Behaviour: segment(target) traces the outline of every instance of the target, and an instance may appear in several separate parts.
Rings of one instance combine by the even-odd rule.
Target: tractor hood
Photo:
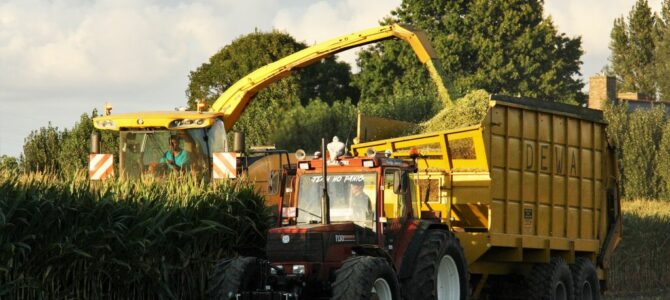
[[[345,223],[327,224],[308,224],[276,228],[270,229],[268,233],[267,248],[268,259],[273,263],[284,262],[333,262],[340,261],[350,255],[352,247],[363,242],[368,235],[362,232],[366,230],[350,221]]]

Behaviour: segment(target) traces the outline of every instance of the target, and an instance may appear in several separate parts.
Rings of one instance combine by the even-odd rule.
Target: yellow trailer
[[[531,298],[536,295],[537,285],[556,285],[545,274],[560,274],[570,267],[576,298],[599,297],[599,290],[606,290],[606,277],[609,259],[621,237],[621,219],[617,186],[617,168],[614,150],[607,142],[602,112],[568,105],[493,95],[485,119],[478,125],[445,131],[356,144],[351,147],[355,156],[364,156],[371,149],[399,158],[409,158],[418,151],[418,171],[413,177],[413,186],[422,218],[441,218],[457,236],[464,250],[474,287],[474,296],[478,296],[498,275],[518,275],[525,276],[525,285]],[[560,294],[559,286],[549,288]],[[571,299],[569,287],[565,299]],[[508,276],[502,282],[513,282]]]

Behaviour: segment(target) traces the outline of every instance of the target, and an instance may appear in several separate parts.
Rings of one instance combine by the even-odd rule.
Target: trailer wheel
[[[574,281],[575,293],[575,300],[600,300],[600,286],[595,267],[589,259],[582,257],[576,258],[575,264],[571,265],[570,267]]]
[[[549,263],[545,264],[535,264],[528,279],[529,291],[529,299],[558,300],[564,300],[573,299],[574,295],[574,284],[570,269],[563,259],[559,257],[553,257]]]
[[[446,300],[467,299],[469,290],[468,285],[468,281],[467,266],[464,253],[457,238],[451,232],[443,230],[430,230],[426,234],[416,259],[413,274],[406,282],[403,282],[403,294],[405,299],[431,299]]]
[[[366,300],[371,299],[388,300],[399,299],[399,284],[395,273],[389,264],[384,258],[364,256],[351,257],[344,261],[342,267],[335,271],[335,280],[332,284],[332,300]]]
[[[257,258],[253,257],[239,257],[234,259],[224,261],[216,265],[208,281],[208,292],[209,299],[234,299],[237,293],[241,291],[246,291],[255,289],[256,280],[260,272]]]

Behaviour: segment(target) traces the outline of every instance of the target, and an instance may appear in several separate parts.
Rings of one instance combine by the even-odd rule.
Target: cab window
[[[394,183],[396,178],[406,182],[404,175],[400,176],[396,176],[395,174],[402,175],[401,170],[397,169],[386,169],[384,173],[384,216],[388,219],[396,219],[404,217],[405,209],[405,193],[401,192],[397,195],[394,189],[395,184]]]

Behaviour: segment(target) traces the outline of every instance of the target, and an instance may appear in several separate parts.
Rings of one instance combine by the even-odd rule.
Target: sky
[[[101,111],[105,101],[113,105],[113,113],[154,110],[171,110],[186,103],[185,91],[188,83],[188,74],[237,37],[255,30],[267,31],[276,29],[288,32],[298,40],[311,44],[374,26],[400,4],[401,0],[342,0],[338,1],[314,0],[205,0],[201,1],[149,0],[0,0],[0,155],[18,156],[21,152],[24,139],[31,131],[50,124],[62,128],[71,128],[83,113],[90,113],[94,107]],[[545,0],[545,15],[552,18],[559,31],[571,37],[581,36],[584,53],[581,72],[585,82],[609,63],[609,35],[614,18],[628,14],[636,0]],[[339,56],[341,60],[354,63],[355,53],[355,49]],[[659,11],[661,0],[648,0],[653,11]]]

